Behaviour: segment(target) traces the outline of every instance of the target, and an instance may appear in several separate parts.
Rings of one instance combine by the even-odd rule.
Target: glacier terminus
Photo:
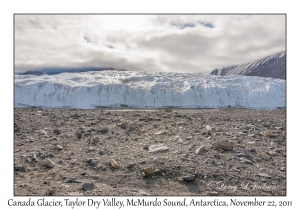
[[[55,75],[43,75],[39,76],[31,75],[14,75],[14,102],[15,106],[38,106],[48,108],[74,108],[91,109],[97,107],[118,107],[151,108],[173,107],[182,108],[210,108],[233,107],[257,109],[263,109],[286,108],[286,80],[262,77],[234,75],[225,77],[213,75],[204,76],[196,73],[148,73],[128,71],[113,71],[96,71],[77,73],[63,73]]]

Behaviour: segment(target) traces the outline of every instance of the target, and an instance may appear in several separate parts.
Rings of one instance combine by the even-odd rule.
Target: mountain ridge
[[[219,76],[237,75],[252,76],[267,77],[281,79],[286,79],[286,51],[274,54],[273,54],[264,58],[260,59],[254,61],[239,65],[235,65],[223,68],[215,69],[209,74],[211,75],[221,75]]]

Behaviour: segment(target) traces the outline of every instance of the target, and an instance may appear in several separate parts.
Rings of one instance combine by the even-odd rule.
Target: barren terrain
[[[223,109],[173,109],[171,113],[164,110],[102,110],[20,108],[14,108],[14,196],[78,196],[82,195],[109,196],[190,196],[214,195],[225,196],[232,195],[236,196],[255,195],[286,195],[286,109],[273,110]]]

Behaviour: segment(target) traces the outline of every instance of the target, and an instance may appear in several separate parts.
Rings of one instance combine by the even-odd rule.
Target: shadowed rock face
[[[257,60],[249,63],[227,67],[220,69],[216,69],[211,72],[210,75],[222,75],[220,76],[235,75],[255,76],[266,77],[284,79],[286,79],[286,52],[282,52],[277,54],[269,56],[260,60]]]

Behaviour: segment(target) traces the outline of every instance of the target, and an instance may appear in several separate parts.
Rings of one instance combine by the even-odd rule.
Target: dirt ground
[[[270,110],[253,110],[228,108],[224,109],[174,109],[169,112],[165,110],[110,110],[96,109],[90,110],[64,109],[14,108],[14,196],[79,196],[83,195],[94,196],[200,196],[210,195],[223,196],[263,196],[286,195],[286,109]]]

